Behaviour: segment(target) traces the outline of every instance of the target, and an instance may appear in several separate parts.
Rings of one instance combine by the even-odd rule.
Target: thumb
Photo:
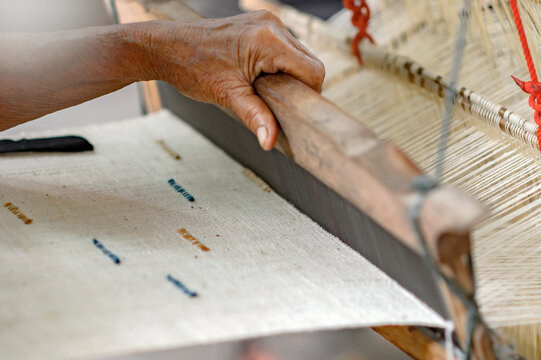
[[[261,148],[267,151],[272,149],[276,141],[278,133],[278,126],[276,121],[272,112],[263,100],[259,96],[255,94],[251,86],[246,93],[241,95],[235,96],[231,103],[231,108],[241,119],[244,123],[257,137]]]

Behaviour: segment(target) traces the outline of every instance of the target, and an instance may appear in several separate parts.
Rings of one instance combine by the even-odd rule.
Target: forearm
[[[213,103],[233,110],[253,133],[257,134],[261,147],[270,151],[278,135],[278,126],[270,109],[254,91],[253,82],[262,73],[286,72],[320,92],[325,74],[323,64],[294,38],[276,16],[266,12],[256,12],[228,18],[187,22],[156,21],[43,34],[16,35],[0,34],[0,131],[51,112],[77,104],[116,90],[136,81],[147,80],[166,80],[186,95],[196,100]]]
[[[153,77],[151,56],[145,52],[144,39],[147,32],[157,25],[149,22],[139,24],[119,25],[42,34],[0,34],[0,102],[0,131],[60,109],[66,108],[117,90],[135,81],[146,80]]]

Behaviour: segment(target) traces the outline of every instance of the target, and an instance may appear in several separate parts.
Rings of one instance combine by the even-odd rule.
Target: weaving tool
[[[366,197],[351,192],[352,178],[358,165],[344,166],[341,173],[332,165],[333,161],[343,159],[344,154],[348,158],[371,151],[373,156],[379,156],[379,161],[384,161],[385,155],[389,154],[392,163],[404,164],[398,175],[392,173],[396,170],[392,164],[388,170],[383,166],[372,168],[370,163],[376,161],[368,157],[364,166],[368,166],[369,172],[376,172],[376,184],[372,183],[377,189],[377,181],[382,182],[383,186],[391,189],[390,199],[393,191],[408,192],[407,184],[419,173],[409,162],[403,160],[400,154],[384,145],[379,150],[377,140],[364,128],[359,128],[331,105],[326,103],[320,98],[315,97],[289,78],[274,76],[260,79],[256,85],[258,91],[272,107],[288,137],[289,146],[282,147],[282,151],[291,156],[300,164],[316,175],[328,185],[359,208],[365,210],[368,202]],[[472,290],[473,284],[468,263],[469,246],[467,232],[480,215],[480,211],[475,209],[477,205],[472,205],[471,212],[463,213],[467,216],[460,219],[453,216],[444,216],[432,222],[443,224],[445,230],[437,229],[423,228],[424,232],[434,239],[439,238],[454,242],[454,246],[448,244],[448,247],[459,251],[448,255],[435,254],[439,260],[448,261],[447,269],[466,288]],[[369,210],[370,214],[413,249],[420,250],[406,221],[404,203],[390,213],[388,205],[395,201],[386,202],[380,199],[381,208],[371,205]],[[213,136],[212,131],[224,134],[224,127],[217,124],[192,124],[243,162],[253,165],[254,161],[242,156],[238,150],[238,145],[224,144],[217,136]],[[146,6],[155,16],[178,19],[186,19],[181,8],[175,8],[175,2],[158,3],[146,2]],[[474,340],[479,356],[489,358],[491,351],[487,333],[482,326],[477,328]],[[450,296],[455,321],[459,324],[458,333],[463,341],[466,336],[462,330],[466,315],[464,306]],[[331,135],[309,138],[314,131],[313,125],[322,125],[319,130]],[[310,102],[305,99],[312,100],[320,106],[316,111],[305,113]],[[427,296],[422,300],[431,301],[436,307],[438,302],[432,287],[432,296]],[[303,132],[308,133],[308,139],[300,139],[301,143],[295,143],[295,136]],[[404,182],[400,185],[385,180],[396,175]],[[173,110],[178,109],[179,100],[167,104]],[[190,117],[185,110],[180,110],[181,115],[190,122]],[[342,240],[354,242],[353,237],[341,236]],[[337,143],[343,146],[337,152],[332,152]],[[302,208],[302,197],[293,204]],[[365,140],[363,144],[356,143],[352,133],[360,140]],[[337,116],[341,119],[337,121],[328,121],[331,116]],[[426,288],[431,282],[429,278],[422,284]],[[324,224],[328,227],[329,219],[322,219]],[[264,165],[255,170],[264,172]],[[291,200],[296,195],[288,194],[287,198]],[[363,245],[355,244],[352,246],[357,249]],[[283,196],[286,189],[279,188]],[[326,164],[322,157],[330,159]],[[294,98],[286,99],[283,94]],[[305,107],[296,105],[304,102]],[[302,128],[303,121],[308,128]],[[324,144],[331,140],[327,148]],[[430,246],[439,247],[442,243]],[[444,224],[450,220],[452,224]],[[455,246],[461,242],[463,246]],[[398,198],[398,192],[393,196]],[[450,215],[456,211],[450,210]],[[450,198],[456,197],[453,193]],[[442,201],[445,202],[445,194]],[[390,268],[384,269],[389,272]]]
[[[23,152],[70,152],[89,151],[93,150],[93,146],[86,139],[76,136],[66,136],[57,138],[35,139],[5,140],[0,140],[0,153]]]
[[[505,253],[505,245],[520,236],[520,244],[534,249],[539,239],[540,207],[538,127],[532,119],[531,111],[508,77],[510,73],[524,73],[522,55],[510,8],[506,2],[474,2],[471,14],[473,32],[469,36],[461,84],[465,84],[455,96],[455,102],[474,117],[460,114],[461,120],[455,122],[450,148],[450,161],[456,162],[445,170],[447,181],[466,189],[493,207],[493,216],[474,231],[475,265],[482,309],[494,326],[502,326],[513,335],[521,351],[530,358],[539,358],[538,312],[539,286],[517,278],[516,265],[531,276],[537,277],[535,255],[525,250],[512,252],[517,260],[507,259],[508,265],[496,270],[502,263],[497,259]],[[344,13],[336,17],[330,26],[315,18],[300,13],[291,8],[265,2],[265,7],[280,14],[286,24],[325,61],[328,74],[324,95],[369,124],[378,134],[398,145],[426,170],[432,170],[435,164],[432,158],[438,136],[435,122],[428,119],[437,117],[438,111],[428,111],[421,87],[441,97],[448,86],[443,77],[429,74],[434,69],[444,76],[450,68],[448,62],[453,48],[450,34],[457,20],[457,4],[446,2],[436,4],[405,2],[376,2],[373,15],[375,38],[381,41],[382,47],[378,48],[367,42],[360,43],[360,52],[368,69],[360,72],[350,57],[337,55],[344,54],[349,33],[342,31],[347,27],[349,14]],[[534,2],[522,1],[520,5],[536,64],[539,64],[539,7]],[[378,79],[373,75],[386,76],[370,71],[370,67],[401,77],[413,85],[408,90],[393,91],[383,83],[388,79],[396,83],[396,78]],[[397,115],[405,106],[417,109],[415,119]],[[508,279],[497,283],[504,288],[498,292],[490,283],[498,278]],[[492,298],[494,290],[502,297],[508,291],[510,298]],[[493,253],[490,248],[496,243],[503,248]],[[373,84],[365,92],[358,84]],[[373,110],[363,105],[363,100],[372,102]],[[519,302],[511,299],[521,294],[526,298]],[[493,196],[496,187],[502,190],[503,194]],[[254,2],[244,1],[245,5],[254,8]],[[474,86],[479,92],[472,92],[467,86]],[[419,146],[419,137],[428,141]],[[373,95],[385,90],[387,95]],[[426,17],[424,11],[434,15]],[[483,142],[487,147],[479,149]]]
[[[251,8],[264,7],[280,14],[285,23],[302,40],[323,59],[327,66],[327,77],[323,94],[354,115],[362,113],[361,120],[370,124],[379,135],[399,145],[428,171],[434,165],[430,156],[435,148],[435,141],[420,142],[424,145],[419,147],[418,136],[427,139],[437,139],[438,124],[432,120],[440,117],[438,107],[427,102],[426,94],[417,92],[411,93],[401,85],[391,90],[382,78],[382,73],[375,71],[360,71],[355,59],[345,50],[350,33],[343,30],[343,25],[348,23],[343,17],[332,22],[338,26],[329,26],[320,20],[297,12],[293,9],[266,2],[243,1],[244,5]],[[500,152],[505,154],[492,162],[502,169],[514,167],[525,171],[526,181],[515,180],[523,184],[533,180],[531,186],[514,186],[506,192],[524,192],[513,196],[530,199],[533,203],[517,212],[518,217],[510,215],[507,220],[511,225],[508,234],[513,234],[523,224],[527,223],[535,228],[539,212],[538,182],[534,164],[538,158],[537,152],[532,152],[527,148],[537,146],[535,135],[537,127],[530,117],[516,114],[529,113],[522,97],[516,96],[516,88],[510,89],[502,100],[502,95],[494,85],[502,83],[499,77],[490,75],[483,78],[482,87],[478,81],[468,81],[463,83],[476,87],[483,96],[471,92],[466,86],[457,93],[456,100],[464,109],[478,116],[466,119],[473,124],[453,124],[451,144],[451,152],[456,153],[455,145],[463,152],[471,148],[468,143],[475,141],[480,153],[476,154],[466,151],[472,161],[478,161],[473,168],[478,172],[483,170],[482,163],[499,154],[489,153],[491,149],[501,148],[501,141],[508,147]],[[386,33],[376,31],[375,39],[394,50],[402,46],[415,53],[414,59],[419,59],[418,50],[423,42],[433,44],[438,51],[453,51],[448,42],[442,42],[442,34],[444,39],[453,37],[444,35],[454,31],[457,12],[455,7],[446,3],[439,4],[432,9],[429,5],[394,2],[387,2],[374,10],[374,24],[387,23]],[[436,56],[432,53],[426,55],[429,60],[423,59],[423,64],[431,62],[432,66],[421,67],[409,59],[387,53],[366,43],[361,43],[361,53],[366,64],[389,70],[406,78],[410,82],[432,90],[441,97],[446,88],[444,77],[431,75],[426,69],[435,68],[444,75],[449,69],[448,62],[449,56]],[[471,50],[466,52],[466,62],[475,57],[477,61],[465,68],[466,75],[471,75],[472,69],[488,72],[486,63],[496,63],[495,57],[488,56],[497,49],[487,38],[494,37],[497,44],[501,44],[502,38],[510,44],[514,43],[508,34],[498,37],[488,33],[506,21],[509,11],[501,4],[486,6],[474,2],[472,14],[473,29],[480,29],[481,46],[477,45],[473,55]],[[272,84],[268,83],[258,87],[258,91],[273,105],[273,110],[281,122],[290,142],[298,135],[299,129],[288,130],[283,123],[301,111],[305,116],[307,109],[300,105],[292,106],[303,102],[303,96],[293,97],[300,92],[296,87],[290,92],[285,91],[291,99],[278,96],[274,93],[275,99],[270,98],[265,88],[271,88]],[[329,214],[319,215],[315,204],[310,204],[274,182],[273,186],[283,195],[334,233],[339,235],[342,240],[352,243],[353,236],[347,236],[347,232],[329,221]],[[444,173],[448,182],[454,166],[457,170],[451,180],[459,184],[485,201],[487,195],[479,196],[480,190],[475,182],[476,172],[470,178],[460,175],[472,170],[465,166],[468,161],[451,160],[446,166]],[[188,101],[171,92],[165,85],[161,85],[166,105],[182,115],[184,119],[190,121],[190,111],[204,112],[217,116],[213,111],[192,105],[198,110],[185,109]],[[248,164],[255,163],[242,155],[238,145],[227,144],[214,133],[220,126],[216,124],[198,124],[194,122],[193,125],[237,158]],[[156,3],[146,2],[147,9],[162,17],[181,19],[179,13],[174,10],[174,2]],[[526,307],[531,312],[519,310],[515,313],[497,311],[502,317],[508,317],[507,324],[514,322],[529,322],[535,324],[535,318],[527,318],[533,316],[532,307]],[[497,141],[491,138],[496,133],[477,120],[478,117],[484,122],[512,135],[521,141],[513,140],[511,149],[508,139]],[[392,267],[368,251],[356,243],[354,247],[387,272],[393,274]],[[421,291],[405,279],[401,279],[404,284],[424,300],[436,308],[438,301],[434,301],[435,295],[423,296]],[[396,99],[406,99],[406,106],[419,110],[411,112],[416,116],[409,119],[396,115],[404,110],[404,103]],[[537,337],[529,346],[522,346],[522,351],[535,358]],[[427,10],[435,12],[439,21],[417,17]],[[290,149],[286,147],[282,150],[291,156],[300,164],[295,148]],[[372,109],[377,109],[381,114],[365,107],[361,110],[356,108],[360,103],[371,101]],[[439,36],[430,39],[431,27],[438,23]],[[262,167],[257,169],[265,179],[272,183],[272,175],[266,173]],[[355,202],[342,193],[336,183],[329,186],[351,202]],[[370,91],[358,91],[359,84],[371,84]],[[533,7],[532,3],[527,2],[521,5],[532,14]],[[488,100],[487,96],[507,105],[507,109]],[[311,172],[329,185],[318,171],[308,167]],[[283,79],[282,89],[292,86],[288,79]],[[376,96],[369,93],[388,93],[392,90],[392,96]],[[492,172],[500,175],[500,179],[494,181],[502,185],[501,170]],[[529,233],[535,234],[534,230],[521,230],[527,237]],[[484,25],[483,16],[488,18],[489,26]],[[419,126],[415,127],[413,122],[422,122],[423,128]],[[342,217],[340,227],[348,227]],[[384,222],[384,228],[392,228],[392,224]],[[515,327],[510,330],[520,332],[523,327]],[[482,137],[477,129],[473,125],[483,129]],[[430,287],[428,280],[423,282],[423,286]],[[507,98],[514,93],[513,103]],[[535,294],[536,290],[535,285],[529,292]],[[324,156],[328,153],[320,152],[316,156]],[[432,65],[438,62],[443,63],[439,67]],[[287,101],[289,106],[279,109]],[[398,237],[404,237],[404,233],[399,231]],[[390,78],[391,82],[396,84],[396,78]],[[491,226],[483,226],[482,229],[491,229]],[[238,136],[238,131],[229,129]],[[457,145],[457,138],[463,142]],[[502,239],[506,236],[499,231]],[[503,196],[499,196],[499,201],[503,201]],[[481,286],[482,291],[483,279],[481,275]],[[390,117],[393,121],[384,121]],[[425,117],[430,120],[421,121]],[[528,145],[522,147],[521,142]],[[534,37],[539,35],[534,31]],[[481,229],[475,232],[482,233]]]
[[[54,352],[60,343],[47,340],[56,336],[47,332],[48,322],[41,322],[39,327],[27,326],[40,319],[30,316],[36,309],[30,309],[29,304],[37,305],[37,310],[57,324],[74,317],[69,314],[81,315],[81,325],[105,325],[109,330],[120,324],[118,331],[108,333],[123,336],[122,326],[136,325],[138,329],[160,325],[144,319],[143,324],[136,324],[124,306],[145,302],[163,301],[167,311],[161,313],[177,327],[194,326],[197,331],[184,332],[189,336],[201,336],[207,326],[203,322],[219,319],[223,312],[211,311],[207,317],[195,316],[190,312],[179,311],[178,303],[195,310],[198,306],[186,298],[199,297],[200,289],[205,304],[212,305],[212,296],[217,294],[221,284],[228,283],[228,273],[218,266],[215,279],[207,279],[215,286],[206,286],[197,272],[200,266],[179,267],[191,275],[165,272],[159,279],[172,287],[153,286],[152,281],[140,281],[147,275],[156,281],[155,274],[145,270],[153,268],[163,270],[180,259],[195,262],[187,252],[170,251],[172,245],[165,234],[178,220],[194,216],[189,223],[190,234],[183,226],[174,235],[193,251],[205,251],[191,234],[198,236],[212,226],[200,219],[211,199],[225,190],[228,201],[221,204],[235,204],[240,209],[253,209],[253,198],[248,201],[236,195],[234,181],[230,181],[227,188],[208,186],[219,184],[215,179],[227,173],[240,184],[253,185],[249,191],[257,196],[268,194],[274,198],[272,209],[280,213],[287,209],[299,222],[308,220],[289,205],[282,202],[283,208],[275,205],[282,200],[270,192],[261,190],[242,176],[242,167],[214,148],[214,152],[199,151],[212,146],[165,111],[151,119],[154,123],[139,119],[106,127],[111,133],[110,137],[100,135],[105,127],[86,129],[83,134],[96,140],[97,150],[95,154],[59,155],[45,155],[40,165],[39,155],[2,158],[2,197],[7,196],[16,203],[6,202],[4,207],[8,216],[0,218],[8,230],[8,236],[0,244],[5,251],[0,252],[3,258],[1,272],[9,287],[28,294],[41,293],[46,301],[42,303],[31,296],[18,296],[9,291],[0,295],[3,304],[16,304],[21,306],[2,306],[2,322],[21,335],[10,339],[9,334],[2,332],[0,341],[10,349],[22,349],[32,352],[25,340],[40,333],[48,334],[37,342]],[[344,235],[343,239],[359,250],[371,254],[363,246],[375,245],[365,233],[377,232],[375,238],[380,242],[388,241],[389,249],[409,245],[393,261],[403,261],[400,268],[404,274],[406,266],[415,273],[415,267],[402,260],[409,254],[418,262],[428,281],[421,286],[431,286],[430,274],[416,254],[420,243],[414,241],[418,231],[404,228],[404,209],[410,210],[415,191],[404,185],[419,179],[420,171],[392,146],[380,143],[367,128],[356,126],[349,116],[290,78],[282,76],[271,76],[260,79],[256,85],[261,95],[266,97],[280,116],[287,138],[282,139],[281,150],[310,171],[303,170],[279,153],[273,153],[269,159],[276,162],[273,167],[266,163],[254,168],[257,172],[272,171],[285,182],[295,182],[297,188],[289,194],[292,201],[305,206],[313,217],[321,216],[326,227],[333,228],[329,221],[336,221],[335,214],[328,214],[334,207],[347,214],[336,225],[336,232],[348,230],[344,221],[351,223],[349,230],[357,233]],[[467,256],[460,257],[462,264],[454,261],[454,254],[441,245],[463,244],[469,228],[483,212],[479,205],[453,189],[443,187],[428,193],[428,206],[421,215],[419,223],[430,242],[430,250],[437,253],[436,259],[450,275],[467,284],[470,280]],[[296,282],[311,271],[326,278],[320,267],[330,258],[317,259],[317,249],[326,250],[336,255],[344,249],[352,263],[328,262],[330,272],[335,267],[345,269],[354,265],[366,272],[371,268],[367,262],[342,244],[328,240],[328,234],[310,226],[314,244],[306,242],[307,235],[300,231],[295,235],[306,240],[297,243],[290,233],[286,240],[296,255],[281,254],[291,268],[291,261],[305,250],[309,256],[302,269],[294,269],[291,277],[286,276],[270,278],[276,285],[294,285],[287,289],[295,289]],[[62,304],[65,297],[83,301],[86,309],[95,309],[96,303],[101,303],[104,314],[114,314],[114,324],[107,324],[100,313],[84,312],[79,303],[55,313],[46,311],[48,307],[55,308],[50,300],[56,298]],[[404,347],[397,337],[402,334],[410,335],[412,341],[427,340],[420,329],[376,329]],[[433,340],[410,350],[416,358],[444,356]],[[191,173],[197,168],[200,179],[202,158],[221,170],[210,174],[213,180],[201,184]],[[492,349],[483,349],[486,333],[483,324],[479,324],[474,346],[479,358],[490,358]],[[461,304],[442,285],[444,297],[451,305],[451,315],[457,324],[464,320],[464,313],[460,308]],[[214,256],[201,261],[212,268],[215,262],[229,263],[222,258],[226,248],[218,249],[219,241],[204,242],[212,248],[208,253]],[[179,152],[187,156],[182,163],[160,144],[173,144],[174,149],[179,149],[171,130],[183,135]],[[230,127],[246,138],[246,143],[238,145],[236,150],[254,150],[253,137],[248,137],[247,131],[230,120]],[[314,286],[321,298],[328,301],[322,309],[331,309],[336,296],[325,294],[325,286]],[[123,214],[136,219],[136,226],[149,220],[153,224],[136,231],[129,231],[133,223],[124,223]],[[303,311],[305,304],[288,302],[284,314],[297,315]],[[198,197],[199,210],[195,210],[187,204],[192,203],[180,183]],[[381,255],[383,268],[390,252],[378,245],[371,256]],[[251,247],[244,247],[244,258],[247,264],[263,258],[250,253]],[[76,327],[91,338],[86,346],[99,339],[101,334],[83,331],[89,327]],[[357,208],[365,210],[385,227],[381,227],[361,215]],[[36,219],[33,223],[20,222],[20,210]],[[162,296],[169,291],[185,297],[173,304],[168,296]],[[457,326],[459,342],[462,347],[470,335],[459,334],[463,327]],[[179,333],[167,331],[155,335],[159,341]],[[308,191],[313,191],[319,198],[307,207]],[[434,286],[436,298],[425,294],[424,299],[442,305]],[[58,276],[66,267],[74,271],[73,277]],[[76,344],[70,344],[61,350],[81,351]],[[360,277],[353,270],[347,278],[346,283]],[[314,204],[326,214],[322,215],[308,208]],[[321,113],[306,111],[304,101]],[[115,287],[118,279],[133,286]],[[59,327],[64,331],[76,323],[72,321]],[[287,299],[287,291],[278,286],[279,294]],[[284,95],[294,94],[292,107]],[[133,294],[143,295],[141,285],[150,292],[134,299]],[[390,215],[381,210],[382,204],[393,211]],[[53,197],[40,192],[45,189],[54,191]],[[71,293],[74,282],[84,283]],[[79,160],[88,161],[90,165],[79,167]],[[459,253],[468,255],[469,249],[459,248]],[[177,174],[173,178],[165,177],[171,170]],[[161,260],[154,268],[148,265],[157,259]],[[182,316],[191,316],[190,322],[183,322]],[[356,309],[349,315],[359,317],[360,313]],[[287,193],[287,187],[277,186],[281,192]],[[309,320],[317,322],[317,318],[308,313]],[[325,311],[325,315],[332,319],[333,312]],[[67,182],[68,191],[58,185]],[[323,282],[331,289],[336,283]],[[433,344],[435,349],[434,354],[428,353]],[[139,205],[144,205],[145,211],[138,211]],[[159,256],[147,256],[154,250]],[[182,211],[182,216],[174,215],[175,211]],[[349,304],[346,297],[340,305]],[[328,206],[322,206],[321,201],[328,201]],[[122,137],[117,143],[109,140]],[[157,225],[167,225],[165,231]],[[88,237],[87,241],[79,241],[81,237]],[[253,159],[247,158],[246,163],[253,163]],[[250,236],[244,236],[243,241],[250,240]],[[88,249],[95,252],[90,258]],[[287,318],[276,323],[287,323]],[[457,357],[462,356],[457,346]],[[463,215],[456,211],[459,205]],[[239,215],[242,211],[228,213]],[[99,200],[97,205],[88,203]],[[186,207],[179,207],[177,200]],[[294,175],[288,177],[288,169]],[[36,236],[36,230],[44,236]],[[371,284],[363,284],[369,290]],[[443,241],[434,243],[433,238]],[[309,134],[304,139],[300,134]],[[312,173],[326,184],[313,177]],[[147,266],[136,266],[143,262]],[[457,269],[466,270],[458,274]],[[423,323],[417,319],[412,323]],[[235,146],[227,151],[234,152]],[[18,310],[10,313],[9,308]],[[329,175],[329,169],[336,173]],[[407,284],[407,277],[401,280]],[[400,291],[396,286],[391,290]],[[343,309],[338,306],[336,313]],[[104,224],[110,225],[106,231]],[[58,287],[48,287],[52,283]]]

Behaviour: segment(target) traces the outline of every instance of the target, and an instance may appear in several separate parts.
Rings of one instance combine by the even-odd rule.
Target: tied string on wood
[[[472,0],[463,0],[462,8],[453,57],[450,79],[450,86],[446,89],[444,99],[444,109],[437,153],[435,163],[435,176],[432,178],[422,175],[413,180],[412,187],[417,193],[416,199],[409,208],[409,214],[410,222],[414,230],[419,244],[422,250],[424,260],[435,276],[443,281],[451,292],[461,301],[467,311],[464,331],[463,358],[467,360],[471,359],[473,352],[474,334],[478,324],[486,326],[481,315],[473,293],[466,290],[457,280],[446,275],[430,255],[427,243],[420,224],[420,214],[425,201],[430,192],[436,189],[442,183],[445,157],[454,107],[453,100],[456,93],[455,87],[461,70],[466,44],[466,36],[471,15]],[[453,359],[452,339],[446,336],[446,353],[447,359]]]
[[[538,80],[536,70],[532,58],[526,35],[524,29],[519,10],[518,5],[516,0],[510,0],[510,5],[521,43],[529,73],[530,73],[531,81],[522,81],[513,76],[512,77],[519,87],[525,92],[529,94],[529,106],[535,111],[534,120],[538,126],[537,133],[537,137],[540,149],[541,151],[541,84]]]
[[[513,76],[512,77],[519,87],[525,92],[529,94],[529,106],[535,111],[534,116],[534,121],[538,126],[537,133],[537,137],[540,149],[541,151],[541,83],[536,80],[533,80],[533,76],[531,81],[522,81],[517,78]]]
[[[368,28],[370,17],[370,10],[366,1],[367,0],[343,0],[343,6],[353,12],[351,22],[358,30],[358,31],[352,42],[352,52],[362,66],[363,62],[359,49],[359,44],[362,40],[367,39],[372,43],[376,43],[372,37],[368,32]]]

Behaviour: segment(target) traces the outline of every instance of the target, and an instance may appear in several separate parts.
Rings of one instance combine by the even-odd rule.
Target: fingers
[[[255,94],[251,84],[259,74],[283,72],[293,76],[320,93],[325,75],[325,70],[322,62],[290,35],[288,31],[275,16],[271,16],[266,20],[270,20],[271,24],[257,32],[257,36],[248,44],[247,51],[249,55],[245,57],[249,63],[253,61],[255,73],[245,77],[248,86],[242,88],[242,94],[234,97],[229,106],[235,111],[250,130],[257,135],[261,147],[265,150],[270,150],[274,146],[278,133],[278,125],[271,111],[261,98]],[[263,14],[266,18],[269,14]]]
[[[325,75],[325,69],[323,63],[315,57],[309,56],[302,51],[296,48],[294,48],[287,52],[285,52],[280,55],[274,60],[274,64],[277,69],[282,72],[287,73],[298,79],[316,91],[321,92],[323,82]]]
[[[284,29],[286,29],[285,33],[288,40],[291,45],[299,50],[309,57],[321,63],[321,61],[307,48],[286,28]]]
[[[259,38],[255,39],[258,44],[269,44],[262,48],[256,47],[259,51],[257,58],[258,68],[256,70],[257,76],[260,72],[269,73],[282,72],[287,73],[295,77],[320,93],[325,75],[325,69],[323,64],[320,60],[298,41],[296,40],[278,18],[273,16],[270,23],[267,31],[260,31]]]
[[[272,149],[276,141],[278,133],[278,125],[271,111],[261,98],[255,94],[251,86],[240,89],[236,89],[237,93],[230,97],[230,107],[241,119],[244,123],[257,137],[261,148],[267,151]]]

